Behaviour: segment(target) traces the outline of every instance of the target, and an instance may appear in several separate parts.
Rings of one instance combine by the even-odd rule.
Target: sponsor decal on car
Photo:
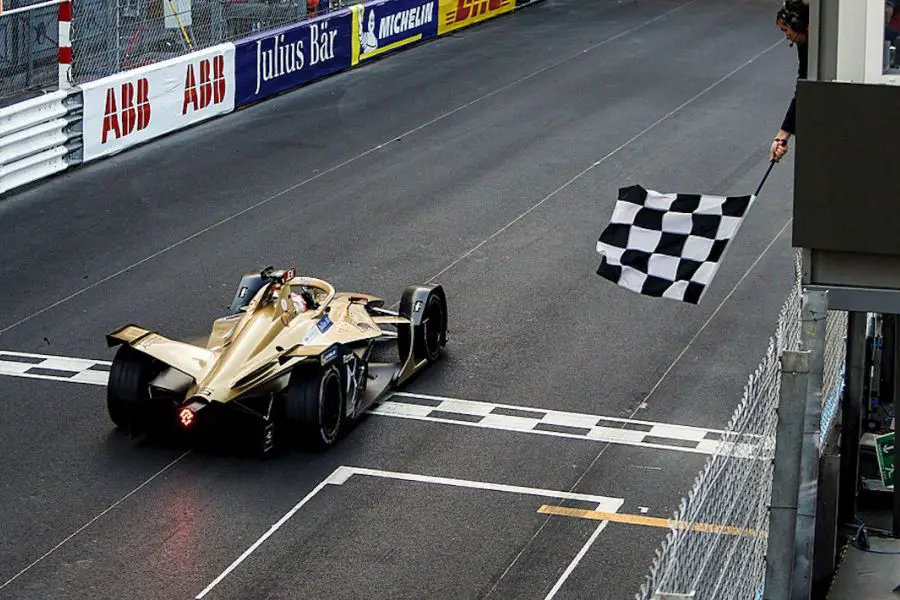
[[[322,316],[320,320],[317,322],[316,326],[319,332],[324,333],[328,331],[332,327],[333,323],[327,314]]]
[[[308,344],[321,335],[327,332],[332,327],[333,323],[327,314],[325,314],[316,322],[315,327],[310,330],[302,339],[302,343]]]
[[[322,356],[321,363],[323,366],[328,364],[335,359],[338,353],[337,348],[331,348],[325,352]]]

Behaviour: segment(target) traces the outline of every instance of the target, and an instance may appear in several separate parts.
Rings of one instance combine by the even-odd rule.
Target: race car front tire
[[[302,436],[303,444],[315,450],[324,450],[334,445],[340,435],[345,398],[343,383],[338,369],[334,364],[324,368],[312,370],[307,369],[293,373],[285,399],[285,416],[288,421],[297,426]]]
[[[107,407],[110,418],[117,427],[125,427],[129,426],[141,428],[148,424],[149,412],[151,401],[147,385],[162,369],[162,364],[148,356],[124,344],[118,350],[111,365],[107,387]]]

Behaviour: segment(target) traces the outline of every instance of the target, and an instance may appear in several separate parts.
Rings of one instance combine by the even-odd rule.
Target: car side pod
[[[402,295],[398,313],[410,323],[406,326],[398,326],[397,341],[400,360],[402,364],[397,380],[398,384],[406,381],[430,364],[437,362],[441,357],[447,341],[447,302],[445,292],[441,284],[407,285]]]

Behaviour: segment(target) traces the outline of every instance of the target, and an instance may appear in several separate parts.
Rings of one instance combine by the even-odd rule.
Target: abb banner
[[[208,49],[90,82],[82,85],[84,101],[84,162],[112,154],[134,145],[233,110],[235,93],[235,48],[233,44],[224,44]]]

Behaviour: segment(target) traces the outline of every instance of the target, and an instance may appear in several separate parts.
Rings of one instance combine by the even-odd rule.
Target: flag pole
[[[765,174],[759,184],[755,192],[754,191],[754,196],[758,196],[770,173],[776,163],[776,160],[771,160],[768,168]]]

